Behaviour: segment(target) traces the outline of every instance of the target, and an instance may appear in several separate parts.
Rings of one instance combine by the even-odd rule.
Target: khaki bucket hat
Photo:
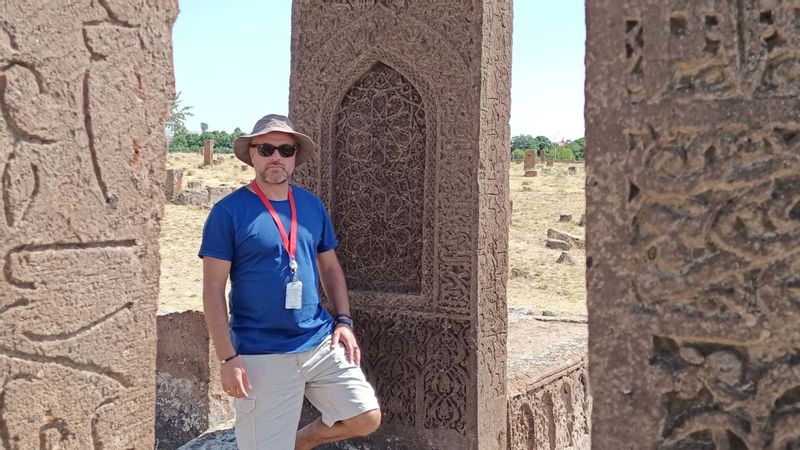
[[[272,132],[281,132],[290,134],[294,136],[299,147],[295,162],[296,167],[300,165],[313,155],[315,148],[315,144],[307,135],[297,132],[294,126],[288,117],[275,114],[271,114],[263,117],[257,121],[251,134],[244,135],[236,139],[234,146],[234,152],[237,158],[249,165],[253,166],[249,151],[252,138]]]

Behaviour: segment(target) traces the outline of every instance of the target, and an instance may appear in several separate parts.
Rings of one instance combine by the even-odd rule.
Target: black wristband
[[[337,316],[335,323],[336,326],[341,325],[345,325],[352,329],[353,329],[353,320],[349,318],[343,317],[345,316],[339,317]]]
[[[222,365],[238,357],[239,355],[237,354],[235,354],[231,356],[222,360],[221,362],[221,366]]]
[[[352,315],[351,317],[350,313],[338,313],[333,317],[336,319],[340,319],[338,318],[344,317],[349,319],[352,320]]]

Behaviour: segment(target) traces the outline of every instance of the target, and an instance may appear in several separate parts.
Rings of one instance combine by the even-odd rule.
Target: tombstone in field
[[[524,171],[534,170],[536,163],[536,150],[526,150],[524,158]]]
[[[214,140],[210,139],[205,139],[203,147],[203,166],[211,166],[214,162],[213,154],[214,146]]]
[[[731,2],[647,1],[588,1],[586,138],[587,142],[587,206],[588,228],[587,271],[590,335],[590,377],[594,401],[592,446],[603,449],[639,448],[776,449],[800,448],[800,359],[797,355],[800,342],[800,257],[800,108],[800,9],[796,2],[763,0]]]
[[[172,169],[168,169],[166,172],[166,183],[164,191],[166,200],[169,201],[173,200],[175,198],[182,188],[183,180],[183,169],[177,168]]]
[[[416,2],[379,0],[358,1],[320,0],[294,2],[290,114],[296,125],[319,142],[319,152],[298,171],[296,180],[320,194],[331,212],[340,241],[338,252],[346,273],[367,375],[378,391],[384,414],[382,427],[367,442],[401,448],[501,449],[507,446],[505,366],[507,238],[509,222],[508,168],[511,1],[481,0],[464,5],[451,1]]]
[[[130,4],[116,1],[37,5],[26,2],[0,2],[0,62],[2,82],[0,101],[0,162],[2,166],[0,244],[4,269],[0,283],[0,447],[26,449],[153,448],[155,392],[155,318],[159,275],[158,222],[163,210],[166,156],[165,113],[174,95],[170,30],[178,11],[176,2]]]

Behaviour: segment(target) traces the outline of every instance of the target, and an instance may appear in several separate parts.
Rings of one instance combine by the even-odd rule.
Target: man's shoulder
[[[236,189],[218,201],[213,205],[212,210],[223,211],[223,210],[230,214],[234,214],[237,210],[248,203],[248,194],[246,186],[239,187],[241,188]]]
[[[309,190],[305,188],[292,184],[292,192],[294,196],[297,201],[313,202],[318,204],[322,203],[320,199],[316,194]]]

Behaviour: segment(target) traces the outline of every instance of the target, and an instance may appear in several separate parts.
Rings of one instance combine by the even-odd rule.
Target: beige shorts
[[[351,418],[379,407],[373,388],[366,380],[361,369],[347,361],[343,345],[339,345],[334,350],[330,349],[330,335],[315,348],[301,353],[258,355],[240,355],[253,389],[248,390],[249,398],[233,399],[236,412],[235,433],[239,450],[263,449],[274,450],[294,449],[296,431],[299,423],[304,395],[322,414],[322,422],[331,427],[335,422]]]

